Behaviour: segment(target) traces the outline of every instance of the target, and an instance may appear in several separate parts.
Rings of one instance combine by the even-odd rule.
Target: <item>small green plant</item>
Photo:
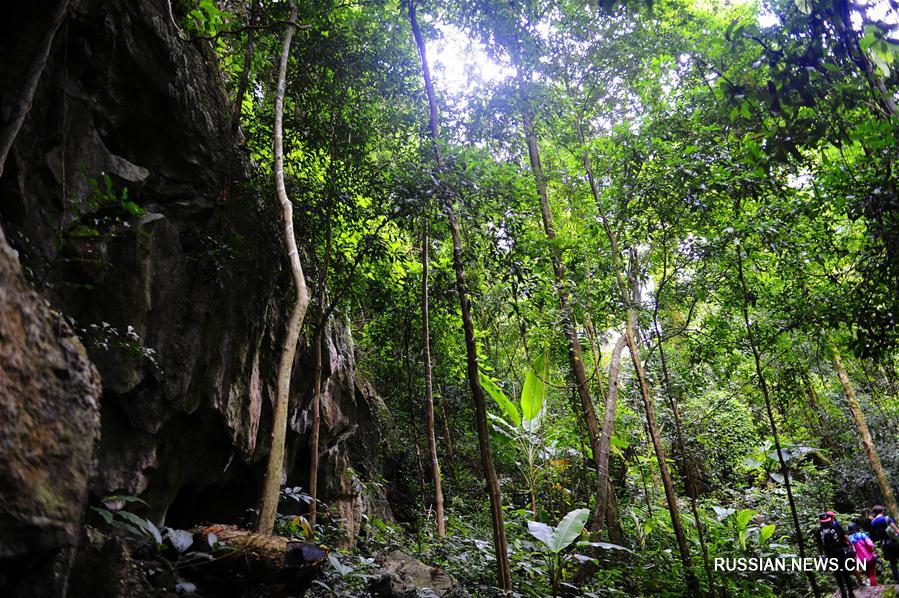
[[[308,542],[312,542],[315,536],[314,530],[306,517],[301,515],[288,515],[276,514],[275,529],[275,533],[282,536],[303,538]],[[280,493],[280,500],[292,500],[298,503],[310,504],[313,499],[308,493],[304,492],[301,486],[283,488]]]
[[[553,597],[558,594],[564,562],[566,558],[564,551],[575,542],[582,532],[590,513],[589,509],[582,508],[571,511],[562,518],[558,525],[554,527],[538,521],[528,521],[528,530],[530,534],[542,542],[545,548],[544,552],[547,562]]]
[[[503,418],[490,413],[486,414],[493,423],[494,430],[512,440],[520,452],[526,456],[526,468],[521,468],[528,482],[532,513],[537,513],[536,491],[538,474],[537,461],[546,452],[540,432],[544,408],[548,370],[547,357],[544,353],[538,357],[528,369],[519,402],[520,409],[509,399],[498,385],[484,373],[480,373],[481,383],[484,389],[497,403],[503,411]]]
[[[142,216],[145,212],[142,207],[129,199],[129,191],[127,186],[118,191],[111,177],[106,172],[101,172],[99,176],[89,179],[91,193],[83,204],[75,201],[73,211],[74,220],[67,232],[68,236],[74,238],[86,238],[97,237],[101,235],[100,229],[103,225],[122,221],[121,217],[107,214],[101,215],[100,211],[109,208],[117,208],[129,216]]]
[[[77,328],[83,341],[88,345],[96,349],[108,352],[113,351],[118,351],[131,356],[145,360],[157,373],[162,374],[162,369],[158,361],[155,349],[145,346],[140,336],[131,324],[123,331],[105,321],[98,323],[92,323],[86,328]]]
[[[193,6],[181,21],[183,28],[191,34],[195,36],[211,37],[216,35],[223,30],[227,28],[227,23],[234,16],[230,12],[221,10],[213,0],[200,0],[191,3]]]
[[[92,194],[86,203],[86,207],[88,212],[96,211],[104,207],[112,205],[117,205],[122,208],[125,212],[133,216],[139,216],[144,214],[144,210],[137,204],[129,200],[128,188],[124,186],[120,193],[116,192],[113,182],[109,175],[105,173],[101,173],[99,177],[91,179],[90,183],[92,190]]]
[[[107,524],[136,538],[151,538],[158,548],[163,544],[162,534],[158,527],[150,521],[124,509],[128,504],[147,505],[144,501],[135,496],[116,495],[105,497],[102,501],[102,507],[91,507]]]
[[[748,540],[750,536],[756,536],[758,545],[762,549],[772,537],[776,528],[776,524],[772,523],[750,527],[751,520],[759,513],[755,510],[751,509],[728,509],[715,506],[713,509],[718,517],[719,521],[728,521],[736,537],[737,542],[741,550],[745,552],[749,549]]]
[[[323,590],[330,596],[344,596],[350,594],[356,594],[373,576],[368,573],[375,565],[374,559],[360,556],[330,552],[328,558],[330,568],[326,573],[324,578],[313,581],[314,586]]]

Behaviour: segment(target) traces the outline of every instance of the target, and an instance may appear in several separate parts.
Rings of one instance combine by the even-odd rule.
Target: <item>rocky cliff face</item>
[[[78,541],[92,463],[92,453],[99,430],[100,383],[96,370],[88,359],[85,349],[58,312],[54,311],[24,280],[16,252],[9,247],[0,229],[0,590],[11,596],[56,596],[64,586],[65,574]]]
[[[255,502],[269,441],[277,359],[284,326],[289,279],[282,265],[274,201],[240,185],[246,173],[237,154],[229,120],[230,111],[213,54],[201,43],[178,39],[163,0],[112,0],[104,3],[72,0],[69,17],[61,29],[33,105],[0,180],[0,223],[22,260],[32,284],[64,314],[81,337],[102,378],[101,431],[90,489],[93,500],[109,494],[140,495],[149,505],[149,518],[179,526],[204,520],[237,521]],[[352,341],[346,328],[335,320],[329,324],[324,362],[322,499],[333,504],[350,520],[358,520],[363,508],[386,510],[386,505],[363,505],[346,468],[378,476],[381,436],[376,420],[385,410],[376,393],[356,377]],[[53,2],[15,3],[0,26],[0,108],[7,111]],[[312,373],[308,350],[301,350],[295,368],[288,448],[288,481],[306,486],[308,403]],[[15,338],[0,337],[5,349],[22,350]],[[84,405],[69,405],[80,418]]]

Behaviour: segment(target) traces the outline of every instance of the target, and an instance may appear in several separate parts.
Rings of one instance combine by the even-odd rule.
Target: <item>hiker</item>
[[[876,561],[878,558],[874,544],[869,535],[864,531],[860,527],[857,523],[850,523],[847,528],[849,534],[849,540],[855,552],[856,559],[865,563],[865,573],[868,577],[867,583],[863,584],[870,586],[877,586],[876,575]],[[861,584],[862,576],[860,571],[856,570],[855,573]]]
[[[889,564],[893,578],[895,583],[899,583],[899,565],[897,561],[899,557],[899,528],[893,518],[887,515],[884,507],[880,505],[874,505],[869,516],[871,524],[871,536],[875,543],[881,547],[883,557]]]
[[[841,598],[854,598],[854,584],[846,563],[847,557],[847,552],[853,552],[850,544],[841,525],[835,519],[834,515],[828,511],[819,515],[819,526],[815,532],[815,536],[819,551],[829,558],[836,559],[838,564],[834,572],[839,588]]]

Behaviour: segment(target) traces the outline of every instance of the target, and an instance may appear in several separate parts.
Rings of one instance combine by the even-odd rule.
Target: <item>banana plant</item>
[[[553,595],[557,595],[561,580],[563,552],[568,547],[579,537],[590,514],[589,509],[582,508],[574,510],[565,515],[556,527],[537,521],[528,521],[528,530],[530,534],[542,542],[546,548],[545,552],[548,560],[548,567]]]
[[[776,528],[776,524],[759,525],[750,529],[751,520],[759,513],[752,509],[744,509],[738,510],[713,507],[720,521],[730,521],[731,526],[736,535],[737,542],[742,551],[746,552],[749,548],[748,539],[750,536],[750,532],[757,535],[758,547],[764,549],[766,542],[770,540],[774,533]]]
[[[499,433],[511,439],[526,457],[527,467],[522,469],[528,483],[532,514],[537,514],[536,488],[537,480],[537,460],[542,448],[541,421],[544,413],[547,375],[548,371],[547,357],[545,353],[536,358],[527,371],[518,406],[511,401],[495,381],[482,372],[480,376],[482,386],[489,396],[495,401],[502,411],[503,417],[488,413],[494,429]]]

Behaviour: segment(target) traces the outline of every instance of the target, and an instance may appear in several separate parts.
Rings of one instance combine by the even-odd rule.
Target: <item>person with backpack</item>
[[[868,577],[868,585],[873,587],[878,585],[876,579],[876,561],[878,557],[874,544],[869,535],[859,527],[858,523],[850,523],[847,528],[849,534],[849,540],[854,550],[856,559],[865,563],[865,573]],[[857,577],[861,583],[861,571],[856,571]]]
[[[887,515],[884,507],[876,504],[871,510],[869,517],[871,524],[871,537],[882,550],[883,557],[889,564],[893,578],[895,583],[899,583],[899,548],[899,528],[893,518]]]
[[[842,527],[836,520],[833,514],[829,512],[819,514],[819,526],[815,532],[815,538],[820,552],[828,558],[837,559],[838,566],[834,572],[839,588],[841,598],[854,598],[854,582],[846,564],[847,552],[852,550],[848,539]]]

